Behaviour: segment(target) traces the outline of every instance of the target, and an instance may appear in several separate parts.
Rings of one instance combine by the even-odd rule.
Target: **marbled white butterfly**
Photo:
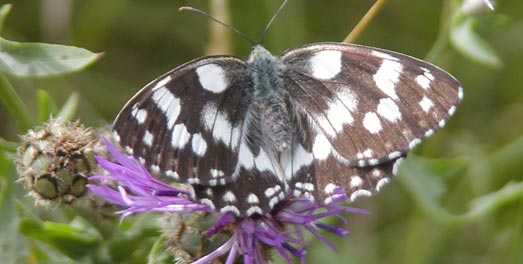
[[[241,218],[267,212],[286,197],[305,197],[327,205],[334,197],[336,188],[343,187],[351,201],[361,196],[368,196],[380,190],[396,172],[400,162],[411,149],[443,126],[456,109],[463,96],[463,91],[458,81],[441,69],[431,64],[399,53],[358,45],[335,43],[315,43],[288,50],[279,56],[274,56],[260,45],[254,45],[247,61],[232,56],[213,56],[196,59],[174,69],[148,84],[129,101],[116,118],[113,131],[114,136],[125,149],[152,170],[193,186],[197,200],[220,212],[232,212]]]

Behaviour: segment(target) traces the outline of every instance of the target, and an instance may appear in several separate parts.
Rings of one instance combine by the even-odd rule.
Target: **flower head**
[[[221,233],[225,233],[231,237],[223,244],[204,256],[195,256],[195,264],[209,263],[226,257],[225,263],[232,264],[242,254],[244,263],[267,263],[269,259],[268,251],[273,248],[290,264],[295,257],[305,263],[306,247],[312,245],[304,240],[304,233],[308,232],[314,235],[335,252],[335,247],[318,231],[322,230],[330,232],[343,237],[349,233],[344,229],[319,222],[326,217],[335,216],[345,221],[341,214],[348,212],[353,213],[367,213],[366,211],[337,205],[345,199],[344,189],[340,188],[335,190],[334,200],[328,206],[321,206],[305,198],[291,198],[283,200],[272,210],[266,214],[245,218],[239,218],[230,213],[222,214],[210,228],[202,233],[204,238],[210,238]],[[89,189],[99,196],[115,204],[125,207],[122,212],[124,216],[135,213],[151,211],[184,213],[191,212],[212,212],[208,206],[197,203],[188,191],[175,188],[152,177],[146,169],[137,161],[120,153],[106,141],[109,151],[117,163],[113,163],[101,157],[97,157],[100,166],[111,174],[107,176],[94,176],[90,179],[99,181],[100,185],[89,185]]]
[[[69,204],[74,202],[83,197],[87,190],[86,186],[89,177],[95,173],[95,163],[92,156],[103,153],[103,149],[97,137],[93,135],[93,131],[82,126],[78,121],[74,122],[63,121],[59,119],[51,119],[46,123],[29,131],[21,137],[21,143],[17,150],[15,161],[21,182],[30,190],[30,194],[36,198],[36,202],[40,204],[49,204],[53,202]]]

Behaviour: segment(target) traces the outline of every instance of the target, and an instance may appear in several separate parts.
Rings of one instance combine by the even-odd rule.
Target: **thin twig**
[[[365,29],[382,7],[383,7],[387,0],[377,0],[374,4],[367,12],[349,34],[343,41],[343,43],[353,43]]]

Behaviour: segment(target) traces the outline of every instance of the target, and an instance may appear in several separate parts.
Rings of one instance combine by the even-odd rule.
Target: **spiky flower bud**
[[[86,185],[96,166],[94,160],[94,156],[102,153],[102,148],[98,138],[94,136],[91,130],[85,128],[78,122],[64,122],[59,119],[52,119],[47,123],[30,131],[26,134],[21,136],[21,144],[17,151],[16,163],[21,182],[30,190],[30,194],[36,197],[38,202],[48,203],[52,201],[62,203],[72,203],[87,192]]]

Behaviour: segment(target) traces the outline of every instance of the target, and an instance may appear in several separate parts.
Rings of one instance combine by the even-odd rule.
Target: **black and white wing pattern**
[[[380,190],[395,174],[399,164],[411,149],[443,126],[456,109],[463,96],[460,83],[447,73],[433,65],[402,54],[363,46],[334,43],[317,43],[289,50],[277,58],[260,46],[255,46],[248,61],[226,56],[202,58],[180,66],[149,84],[130,100],[117,117],[113,127],[114,136],[125,149],[152,170],[193,186],[197,200],[220,212],[231,212],[240,218],[268,212],[280,201],[289,197],[304,197],[326,204],[336,200],[339,188],[343,188],[351,201],[361,196],[368,196]]]
[[[286,51],[280,57],[286,67],[284,82],[295,110],[309,119],[309,139],[301,144],[308,147],[298,147],[294,149],[304,149],[303,153],[290,158],[289,164],[300,164],[301,169],[292,175],[290,187],[297,196],[309,190],[316,198],[328,203],[335,188],[343,186],[350,200],[377,192],[395,174],[398,165],[408,152],[423,140],[445,125],[448,119],[455,111],[463,96],[463,92],[459,82],[447,73],[433,65],[405,55],[389,51],[361,46],[336,43],[317,43]],[[303,156],[312,156],[308,164],[304,164]]]
[[[191,61],[163,75],[146,86],[132,98],[120,112],[113,126],[113,135],[126,150],[154,172],[160,172],[179,181],[213,186],[232,181],[232,176],[237,169],[241,136],[249,103],[246,87],[250,86],[246,77],[246,62],[233,57],[217,56]]]
[[[447,73],[433,65],[402,54],[363,46],[334,43],[318,43],[287,51],[280,57],[287,68],[285,76],[285,85],[298,110],[310,117],[313,129],[317,131],[314,141],[317,147],[313,147],[316,159],[326,159],[331,153],[347,165],[363,167],[369,165],[374,165],[400,157],[444,125],[448,119],[454,112],[463,95],[460,83]]]

